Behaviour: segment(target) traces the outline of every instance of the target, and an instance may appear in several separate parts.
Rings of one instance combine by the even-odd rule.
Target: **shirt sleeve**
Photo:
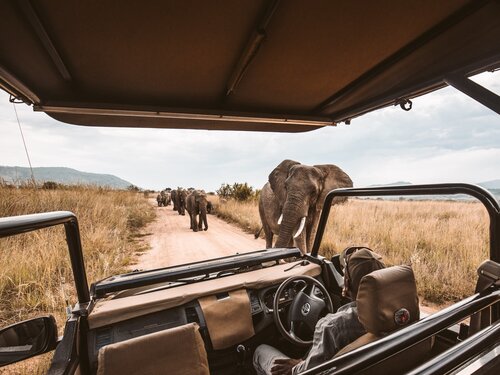
[[[299,374],[308,369],[312,368],[329,360],[342,348],[352,342],[365,333],[365,331],[358,319],[357,310],[355,303],[351,303],[341,307],[335,314],[328,314],[317,322],[314,334],[312,346],[305,360],[294,367],[292,373],[294,375]]]

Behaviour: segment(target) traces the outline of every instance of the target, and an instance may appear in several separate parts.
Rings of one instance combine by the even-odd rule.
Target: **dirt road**
[[[133,269],[151,269],[192,262],[254,250],[265,249],[265,241],[261,239],[255,239],[252,234],[245,233],[240,229],[219,219],[213,215],[208,215],[208,231],[194,232],[189,229],[189,216],[182,216],[172,210],[172,206],[166,207],[154,207],[157,211],[157,219],[146,228],[145,233],[152,233],[144,238],[152,249],[140,255],[137,263],[132,266]],[[150,199],[151,204],[156,205],[156,200]]]

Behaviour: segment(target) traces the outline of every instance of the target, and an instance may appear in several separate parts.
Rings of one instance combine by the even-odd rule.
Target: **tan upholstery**
[[[373,334],[371,333],[366,333],[366,334],[358,338],[358,339],[347,345],[338,352],[335,356],[336,357],[340,356],[353,350],[372,342],[377,340],[382,337]]]
[[[254,333],[249,296],[245,289],[242,289],[237,291],[229,292],[228,297],[219,299],[214,295],[200,298],[199,301],[207,326],[214,350],[224,349],[242,342],[252,337]]]
[[[318,276],[321,271],[320,265],[312,264],[300,266],[295,262],[270,267],[249,272],[219,278],[168,289],[156,291],[144,294],[115,299],[98,300],[89,316],[89,327],[93,329],[136,317],[182,305],[201,297],[227,291],[242,289],[258,289],[277,284],[292,276],[301,275]]]
[[[105,346],[99,350],[97,375],[155,375],[159,374],[180,375],[209,375],[208,361],[203,341],[199,332],[197,324],[193,323],[182,326],[142,336],[121,342]]]
[[[413,272],[410,266],[396,266],[375,271],[362,278],[357,297],[357,306],[359,319],[367,331],[376,335],[380,335],[386,332],[390,332],[396,329],[409,324],[419,319],[419,306],[415,280]],[[409,316],[400,315],[409,313]]]
[[[357,298],[358,318],[368,332],[340,350],[335,357],[337,357],[375,341],[394,331],[418,320],[420,315],[416,286],[413,271],[410,266],[396,266],[375,271],[363,277],[360,284]],[[357,373],[357,375],[365,374],[370,375],[399,375],[421,362],[430,351],[434,340],[430,338],[367,369]]]

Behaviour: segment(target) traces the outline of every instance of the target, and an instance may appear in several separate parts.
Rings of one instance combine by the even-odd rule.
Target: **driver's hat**
[[[343,263],[344,269],[344,288],[343,292],[344,296],[350,297],[351,299],[355,300],[356,298],[360,282],[363,277],[372,272],[386,267],[385,266],[380,255],[365,247],[351,247],[344,250],[340,256],[341,264]]]

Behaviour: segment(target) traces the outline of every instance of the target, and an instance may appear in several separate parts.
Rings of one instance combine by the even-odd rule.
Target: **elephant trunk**
[[[289,194],[283,209],[283,217],[281,221],[280,229],[278,238],[274,247],[286,247],[290,245],[293,237],[298,246],[302,251],[306,252],[304,228],[307,214],[307,205],[305,204],[306,198],[299,195],[296,196]]]

